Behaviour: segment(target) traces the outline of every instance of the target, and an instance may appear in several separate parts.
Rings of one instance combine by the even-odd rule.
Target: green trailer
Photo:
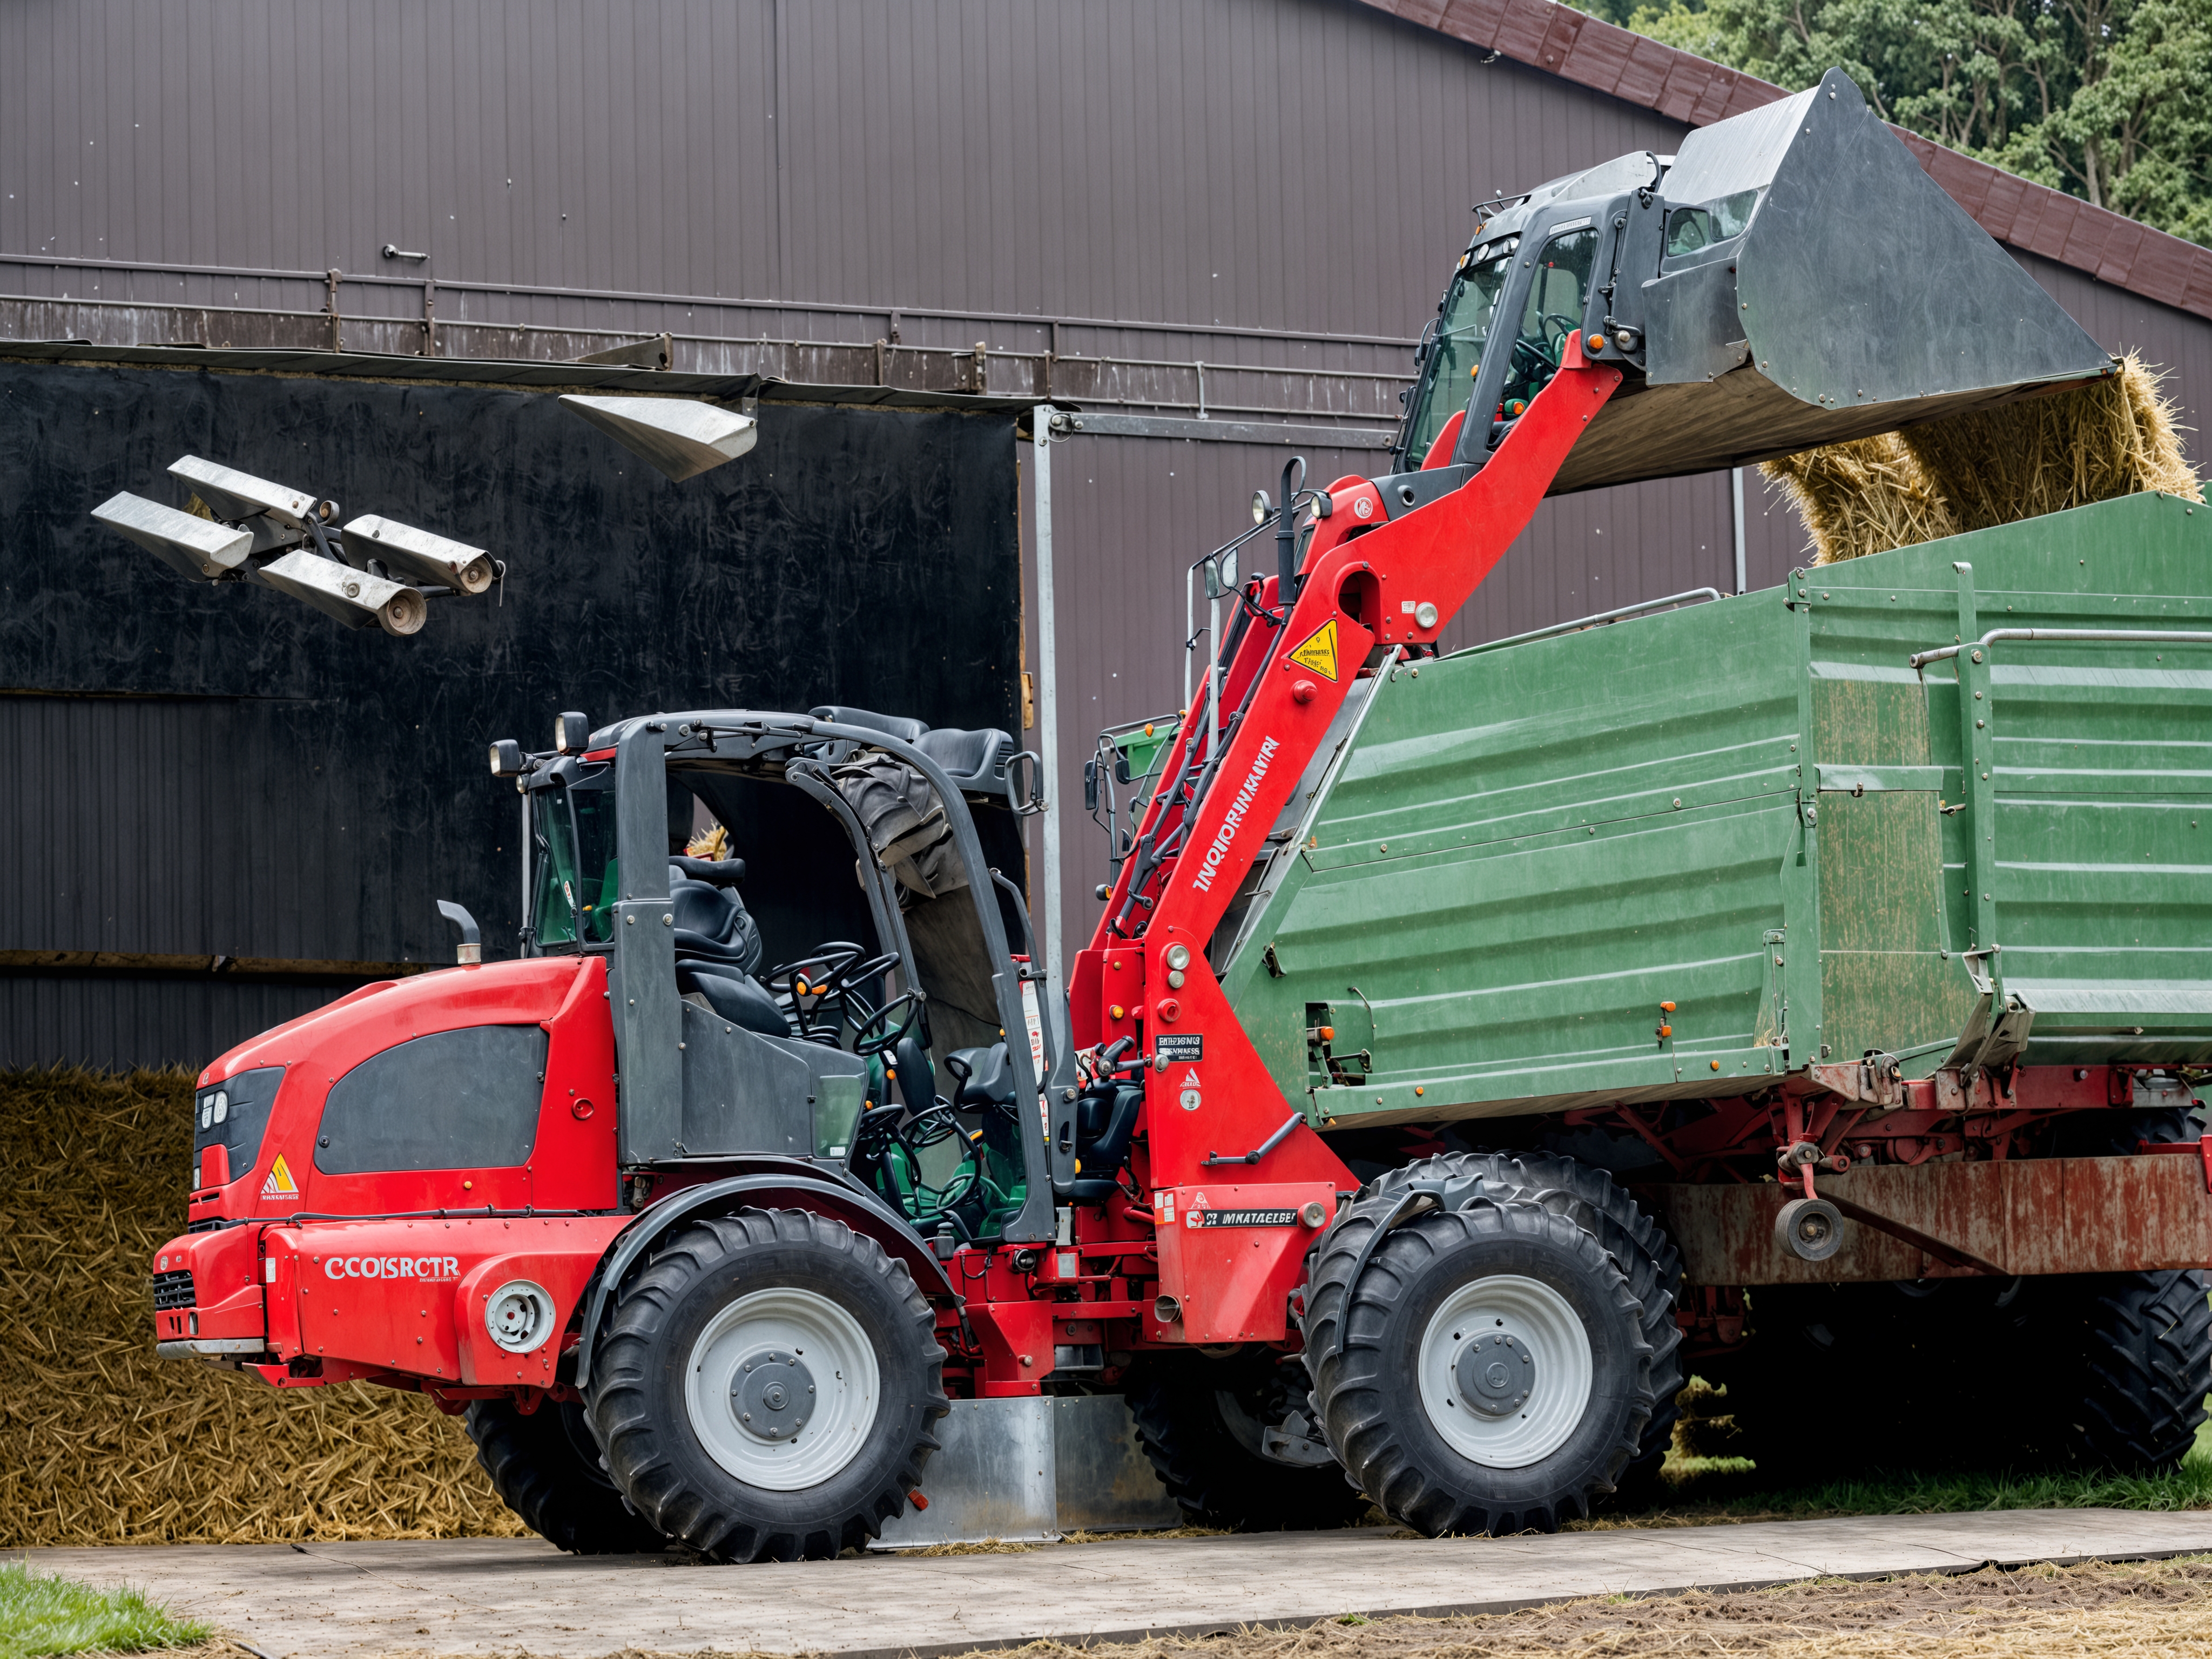
[[[1595,1106],[1754,1095],[1823,1063],[1889,1061],[1905,1080],[1956,1067],[2212,1065],[2212,514],[2167,496],[2141,495],[1793,574],[1785,586],[1386,670],[1354,701],[1346,742],[1232,920],[1224,986],[1286,1097],[1324,1130],[1549,1114]]]

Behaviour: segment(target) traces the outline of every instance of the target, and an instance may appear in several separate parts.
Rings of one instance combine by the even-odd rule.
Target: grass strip
[[[210,1638],[210,1626],[177,1619],[134,1589],[100,1589],[56,1576],[33,1573],[23,1562],[0,1564],[0,1659],[39,1659],[89,1651],[126,1653],[197,1645]]]

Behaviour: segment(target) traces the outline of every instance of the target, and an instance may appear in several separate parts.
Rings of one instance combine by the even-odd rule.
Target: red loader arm
[[[1279,1203],[1357,1185],[1330,1149],[1300,1121],[1285,1129],[1286,1103],[1224,997],[1205,954],[1208,942],[1355,680],[1378,650],[1432,643],[1528,521],[1579,436],[1621,380],[1618,369],[1588,364],[1571,336],[1562,366],[1482,469],[1462,488],[1396,520],[1386,520],[1372,483],[1340,483],[1308,547],[1303,585],[1285,624],[1255,621],[1223,677],[1221,706],[1235,713],[1192,710],[1162,775],[1182,782],[1154,798],[1136,839],[1154,855],[1127,859],[1101,924],[1072,975],[1072,1023],[1079,1045],[1130,1036],[1155,1066],[1146,1111],[1152,1182],[1163,1223],[1199,1224],[1190,1210]],[[1300,1254],[1291,1250],[1267,1285],[1238,1291],[1239,1309],[1200,1307],[1227,1286],[1218,1273],[1193,1278],[1183,1288],[1184,1336],[1195,1342],[1260,1333],[1269,1297],[1280,1332],[1280,1291],[1295,1285]],[[1272,579],[1260,592],[1262,610],[1275,602]],[[1192,811],[1194,780],[1207,780]]]

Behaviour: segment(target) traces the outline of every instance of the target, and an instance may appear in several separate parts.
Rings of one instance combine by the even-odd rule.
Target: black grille
[[[157,1310],[192,1308],[195,1299],[193,1276],[190,1269],[157,1273],[152,1276],[151,1284],[154,1307]]]

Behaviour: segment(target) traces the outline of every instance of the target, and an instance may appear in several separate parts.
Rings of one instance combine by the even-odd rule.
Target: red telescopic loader
[[[1119,1391],[1167,1487],[1196,1519],[1255,1527],[1345,1524],[1374,1506],[1427,1533],[1550,1528],[1656,1469],[1691,1357],[1742,1351],[1748,1278],[1686,1288],[1677,1239],[1586,1146],[1631,1092],[1581,1085],[1500,1118],[1434,1079],[1394,1097],[1386,1132],[1337,1116],[1362,1074],[1331,1028],[1291,1034],[1328,1058],[1317,1091],[1285,1086],[1223,981],[1237,924],[1378,679],[1419,665],[1549,493],[1741,465],[2109,374],[2111,362],[1923,174],[1839,73],[1810,92],[1504,202],[1488,204],[1427,335],[1393,472],[1290,490],[1270,507],[1276,568],[1223,587],[1235,607],[1121,854],[1099,927],[1054,997],[1017,889],[988,863],[979,819],[1039,807],[1042,782],[1006,732],[943,730],[860,709],[657,711],[599,726],[562,713],[551,750],[494,744],[491,768],[529,803],[532,908],[521,959],[485,963],[466,913],[458,966],[360,990],[232,1049],[199,1077],[189,1225],[153,1261],[155,1334],[163,1352],[247,1370],[279,1389],[365,1379],[463,1412],[501,1497],[547,1539],[580,1553],[687,1547],[731,1562],[836,1555],[920,1504],[950,1400]],[[1996,1054],[1950,1073],[1818,1066],[1798,1030],[1760,1082],[1669,1081],[1632,1127],[1685,1182],[1801,1199],[1790,1241],[1754,1241],[1813,1273],[1842,1214],[1814,1184],[1837,1159],[1893,1162],[1887,1114],[1934,1136],[2040,1088],[2041,1114],[2130,1124],[2193,1105],[2181,1068],[2027,1067]],[[746,790],[797,788],[850,841],[873,933],[770,965],[738,891],[744,861],[669,852],[670,786],[691,792],[743,843]],[[2146,1297],[2171,1301],[2197,1397],[2209,1351],[2202,1279],[2162,1261]],[[2142,1455],[2165,1460],[2179,1418]]]

